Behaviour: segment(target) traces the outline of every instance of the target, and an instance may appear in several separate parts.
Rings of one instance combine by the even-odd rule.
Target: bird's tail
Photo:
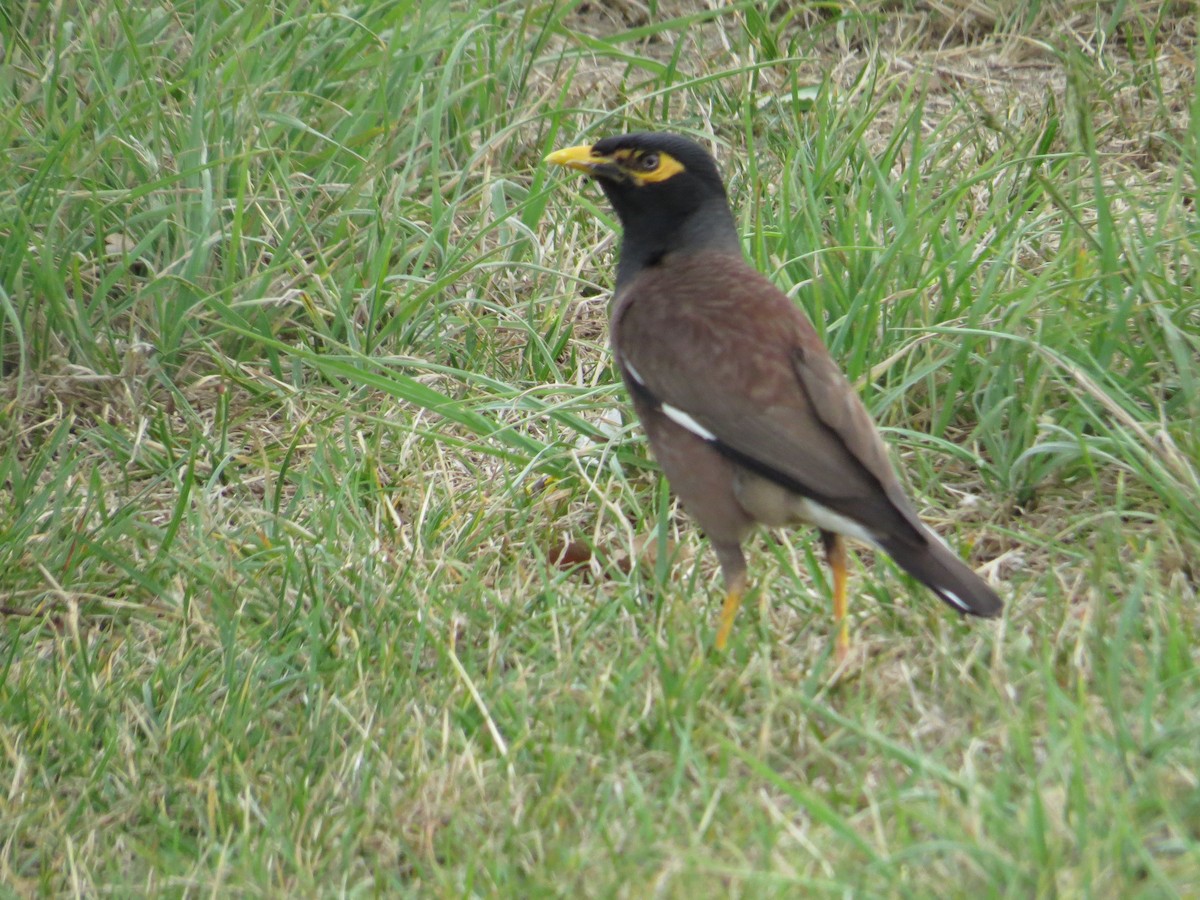
[[[951,607],[963,613],[981,617],[995,617],[1000,615],[1003,605],[1000,596],[939,538],[928,531],[921,546],[915,547],[907,543],[903,545],[886,543],[882,546],[902,568],[929,588]]]

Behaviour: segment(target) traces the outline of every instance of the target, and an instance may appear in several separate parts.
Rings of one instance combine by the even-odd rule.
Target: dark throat
[[[624,227],[617,269],[616,288],[620,288],[644,268],[659,265],[670,254],[681,251],[691,253],[715,250],[741,255],[741,246],[727,202],[723,196],[710,198],[682,217],[676,210],[654,208],[622,209],[623,204],[613,203]]]

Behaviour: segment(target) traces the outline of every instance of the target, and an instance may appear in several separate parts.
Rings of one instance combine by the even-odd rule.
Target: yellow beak
[[[611,161],[604,157],[592,156],[592,145],[579,145],[573,147],[565,148],[554,151],[545,158],[546,162],[574,169],[583,172],[589,172],[598,165]]]

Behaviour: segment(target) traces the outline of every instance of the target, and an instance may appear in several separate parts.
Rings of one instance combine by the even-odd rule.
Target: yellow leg
[[[716,649],[724,652],[736,616],[741,603],[743,592],[741,586],[732,588],[727,592],[720,618],[720,622],[715,642]]]
[[[848,602],[847,597],[847,557],[844,539],[840,535],[824,532],[822,536],[824,540],[827,558],[833,574],[833,602],[836,631],[835,644],[835,658],[838,663],[844,662],[848,654],[850,645],[849,626],[847,615]]]

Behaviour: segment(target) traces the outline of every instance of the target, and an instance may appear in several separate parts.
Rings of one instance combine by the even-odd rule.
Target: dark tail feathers
[[[982,617],[995,617],[1001,615],[1003,604],[999,595],[940,539],[929,532],[922,547],[884,543],[883,547],[902,568],[933,591],[948,605],[962,613]]]

